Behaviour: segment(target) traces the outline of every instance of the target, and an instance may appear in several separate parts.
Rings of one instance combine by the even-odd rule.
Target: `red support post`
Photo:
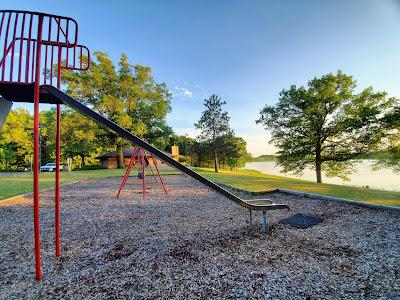
[[[135,159],[138,152],[138,148],[136,147],[135,147],[126,171],[123,178],[122,182],[121,182],[119,190],[117,194],[117,197],[119,197],[121,191],[129,177],[131,170],[132,167],[135,163]]]
[[[56,170],[55,181],[56,185],[55,190],[55,252],[56,256],[61,256],[61,240],[60,242],[61,237],[60,214],[60,137],[61,115],[61,105],[57,103],[57,111],[56,134]]]
[[[144,148],[141,148],[142,152],[142,158],[141,163],[142,161],[142,179],[143,195],[143,201],[145,202],[146,191],[145,176],[145,171],[144,167],[145,163],[145,153]]]
[[[40,83],[41,67],[40,69],[41,49],[42,34],[43,20],[43,16],[39,16],[38,29],[37,41],[36,46],[37,46],[36,57],[35,73],[34,96],[34,129],[33,133],[34,145],[34,162],[33,166],[34,170],[34,182],[33,186],[34,194],[34,239],[35,259],[35,263],[36,279],[41,281],[42,277],[41,268],[40,245],[40,215],[39,183],[39,119]]]
[[[60,142],[61,120],[61,106],[58,102],[57,106],[56,135],[56,161],[55,184],[55,242],[55,252],[56,256],[61,256],[61,237],[60,214]],[[58,49],[57,76],[57,88],[61,88],[61,48]]]
[[[152,159],[157,172],[162,185],[165,192],[167,195],[167,190],[165,186],[162,178],[159,171],[156,160],[153,155],[151,157]]]
[[[147,162],[146,166],[148,171],[150,171],[156,183],[158,183],[158,182],[152,168],[149,160],[147,160]]]

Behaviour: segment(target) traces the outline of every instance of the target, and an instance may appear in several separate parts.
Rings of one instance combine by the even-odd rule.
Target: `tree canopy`
[[[390,131],[385,124],[385,114],[389,113],[396,102],[396,98],[389,98],[385,92],[376,92],[370,87],[356,93],[356,80],[339,70],[336,74],[329,74],[310,80],[307,87],[298,87],[294,85],[281,91],[278,103],[273,106],[267,105],[260,111],[260,117],[256,122],[263,125],[272,135],[271,142],[279,149],[277,159],[278,164],[282,166],[285,172],[301,173],[306,167],[313,167],[316,172],[317,182],[322,182],[322,170],[329,177],[340,177],[344,179],[353,171],[353,160],[380,148],[382,139],[391,135]]]
[[[388,112],[385,116],[384,120],[387,127],[392,133],[389,137],[385,142],[384,145],[386,145],[384,149],[383,155],[380,155],[376,167],[385,167],[392,168],[394,172],[400,173],[400,106],[398,105],[392,110]]]
[[[20,108],[21,109],[12,110],[6,120],[0,133],[0,168],[10,169],[12,166],[21,167],[27,167],[30,165],[30,161],[33,151],[33,144],[32,140],[33,130],[33,119],[27,110]]]
[[[115,67],[112,61],[105,52],[96,51],[88,72],[64,71],[62,75],[63,81],[66,85],[66,92],[72,96],[81,100],[87,105],[89,105],[101,114],[111,120],[135,134],[141,137],[153,136],[162,137],[164,132],[168,135],[171,134],[170,130],[160,130],[160,128],[166,129],[165,118],[170,109],[171,94],[168,89],[165,83],[157,83],[152,76],[150,67],[139,65],[133,65],[129,64],[127,54],[122,54],[118,64],[118,68]],[[126,142],[122,139],[110,133],[110,142],[119,148],[119,166],[123,168],[123,149]]]

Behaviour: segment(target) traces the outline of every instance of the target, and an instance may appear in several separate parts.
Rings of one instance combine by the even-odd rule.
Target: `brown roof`
[[[105,153],[98,157],[95,158],[97,159],[101,159],[116,158],[118,157],[118,153],[115,151],[112,151]],[[134,148],[125,148],[124,151],[124,158],[130,158],[132,157]],[[146,156],[150,156],[150,155],[146,150]],[[171,154],[169,153],[163,152],[169,156],[171,156]]]

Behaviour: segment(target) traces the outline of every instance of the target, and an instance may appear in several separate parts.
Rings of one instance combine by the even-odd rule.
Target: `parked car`
[[[52,172],[56,170],[56,163],[47,163],[47,164],[43,166],[42,165],[40,169],[41,171],[42,172]],[[61,163],[59,168],[61,172],[63,170],[63,166]]]

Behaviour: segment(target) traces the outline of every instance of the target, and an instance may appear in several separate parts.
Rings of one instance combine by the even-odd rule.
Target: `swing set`
[[[142,180],[142,187],[143,201],[147,200],[146,199],[146,180],[145,182],[146,172],[151,173],[156,183],[158,183],[157,178],[158,177],[166,195],[167,194],[167,190],[164,184],[164,182],[158,168],[157,163],[157,159],[151,154],[146,154],[145,148],[139,147],[134,147],[132,155],[121,183],[116,197],[118,198],[121,192],[129,178],[133,167],[137,164],[139,165],[138,178]],[[152,163],[157,173],[157,176],[154,172],[151,165]]]

